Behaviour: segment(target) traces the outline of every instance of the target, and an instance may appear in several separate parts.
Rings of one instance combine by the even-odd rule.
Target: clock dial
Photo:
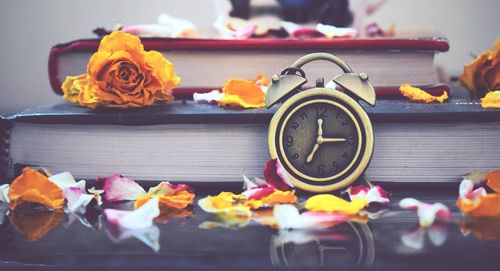
[[[279,149],[287,165],[294,173],[300,177],[317,181],[328,181],[337,178],[352,168],[359,154],[362,141],[359,123],[349,108],[339,103],[329,100],[318,99],[301,103],[291,111],[281,126]]]

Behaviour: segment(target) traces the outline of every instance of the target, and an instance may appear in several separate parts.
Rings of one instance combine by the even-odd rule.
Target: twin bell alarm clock
[[[316,192],[325,192],[345,188],[360,178],[367,167],[372,156],[374,145],[374,137],[371,121],[358,100],[362,100],[373,107],[377,97],[366,73],[357,74],[343,61],[334,55],[326,53],[313,53],[300,58],[291,66],[282,71],[280,76],[274,75],[265,97],[266,107],[269,108],[278,103],[282,102],[273,117],[269,126],[268,139],[269,152],[272,159],[277,159],[283,166],[293,184],[300,189]],[[325,86],[323,78],[317,78],[315,88],[300,90],[307,81],[305,72],[301,69],[303,65],[316,60],[324,60],[332,62],[341,68],[343,73],[336,76]]]

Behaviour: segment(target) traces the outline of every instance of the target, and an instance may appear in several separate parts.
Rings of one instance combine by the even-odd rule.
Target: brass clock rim
[[[312,100],[302,103],[293,109],[285,118],[281,127],[280,131],[278,131],[279,141],[279,149],[278,151],[282,154],[284,161],[290,168],[296,174],[301,177],[312,181],[321,182],[328,181],[337,178],[341,176],[351,169],[354,163],[355,163],[359,156],[363,140],[360,136],[361,134],[361,130],[358,122],[352,113],[344,106],[336,102],[330,100],[322,99],[315,99],[317,100]],[[355,125],[356,129],[359,139],[358,146],[356,150],[356,153],[350,164],[343,170],[336,175],[323,178],[310,177],[297,170],[288,159],[284,153],[283,148],[283,136],[284,129],[290,118],[295,112],[303,107],[313,103],[327,103],[332,104],[336,106],[345,112],[351,119]]]
[[[366,142],[364,151],[357,167],[352,173],[343,180],[330,185],[312,185],[297,179],[292,175],[286,171],[287,176],[295,186],[306,191],[317,192],[327,192],[337,190],[348,186],[361,176],[366,169],[373,154],[373,139],[374,141],[373,131],[370,119],[364,110],[357,101],[342,92],[335,90],[323,88],[313,88],[297,93],[284,102],[278,109],[274,115],[270,123],[268,133],[268,141],[269,151],[271,159],[278,159],[278,153],[275,144],[275,138],[279,121],[287,110],[298,101],[306,98],[319,95],[326,96],[330,96],[338,99],[350,106],[358,115],[360,119],[361,125],[365,131]]]

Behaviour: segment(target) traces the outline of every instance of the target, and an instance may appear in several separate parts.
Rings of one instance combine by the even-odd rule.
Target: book
[[[91,110],[67,103],[27,110],[5,117],[10,124],[5,154],[8,158],[7,176],[12,179],[24,166],[43,166],[52,172],[71,171],[76,178],[92,179],[117,173],[142,181],[169,180],[183,182],[241,182],[242,175],[262,177],[263,168],[269,157],[267,142],[267,127],[277,106],[268,109],[228,110],[213,105],[197,104],[187,101],[177,101],[172,104],[126,110],[116,109]],[[369,180],[381,182],[410,182],[417,183],[440,182],[459,182],[462,176],[474,171],[487,171],[498,168],[500,164],[500,110],[482,109],[478,101],[452,99],[442,104],[420,104],[402,100],[378,100],[376,107],[364,106],[373,123],[375,139],[375,149],[370,165],[365,173]]]
[[[445,52],[450,48],[447,40],[439,38],[405,38],[325,39],[304,40],[288,39],[279,40],[261,39],[238,40],[188,39],[142,38],[146,50],[157,50],[163,53],[167,59],[173,63],[177,74],[181,77],[181,84],[173,92],[177,99],[191,99],[194,92],[206,92],[216,89],[220,89],[229,78],[253,79],[262,74],[269,78],[290,66],[301,57],[312,52],[325,52],[334,54],[349,64],[356,73],[367,73],[376,90],[378,99],[400,97],[399,86],[404,83],[419,87],[435,95],[440,95],[445,91],[450,92],[449,86],[439,82],[434,64],[434,56],[440,52]],[[99,45],[100,39],[89,39],[87,40],[78,40],[54,46],[49,54],[49,76],[52,88],[58,94],[62,95],[61,82],[69,75],[85,74],[88,61]],[[326,83],[342,70],[325,60],[308,64],[303,67],[310,84],[314,84],[317,78],[323,77]]]

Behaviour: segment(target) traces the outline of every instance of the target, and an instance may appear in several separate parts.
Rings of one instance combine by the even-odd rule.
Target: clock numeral
[[[327,108],[322,106],[316,108],[316,112],[317,118],[327,118]]]
[[[292,136],[288,135],[287,137],[286,135],[285,142],[287,147],[291,147],[293,146],[294,140]]]
[[[292,158],[290,159],[295,160],[299,158],[299,154],[297,153],[295,153],[292,157]]]
[[[332,166],[334,169],[338,169],[339,167],[339,166],[338,162],[334,161],[332,164]]]
[[[349,156],[348,156],[347,152],[344,152],[342,155],[342,156],[344,159],[348,159]]]
[[[317,167],[317,174],[320,175],[324,175],[325,173],[325,166],[323,164],[319,164]]]
[[[349,123],[349,121],[347,120],[343,121],[341,123],[343,127],[347,126]]]
[[[354,134],[351,133],[347,135],[347,139],[348,139],[347,143],[350,145],[354,145],[355,141],[355,137]]]
[[[307,118],[307,114],[305,113],[301,113],[300,116],[302,120],[305,120]]]
[[[297,122],[293,122],[291,126],[292,129],[297,130],[299,128],[299,124]]]

